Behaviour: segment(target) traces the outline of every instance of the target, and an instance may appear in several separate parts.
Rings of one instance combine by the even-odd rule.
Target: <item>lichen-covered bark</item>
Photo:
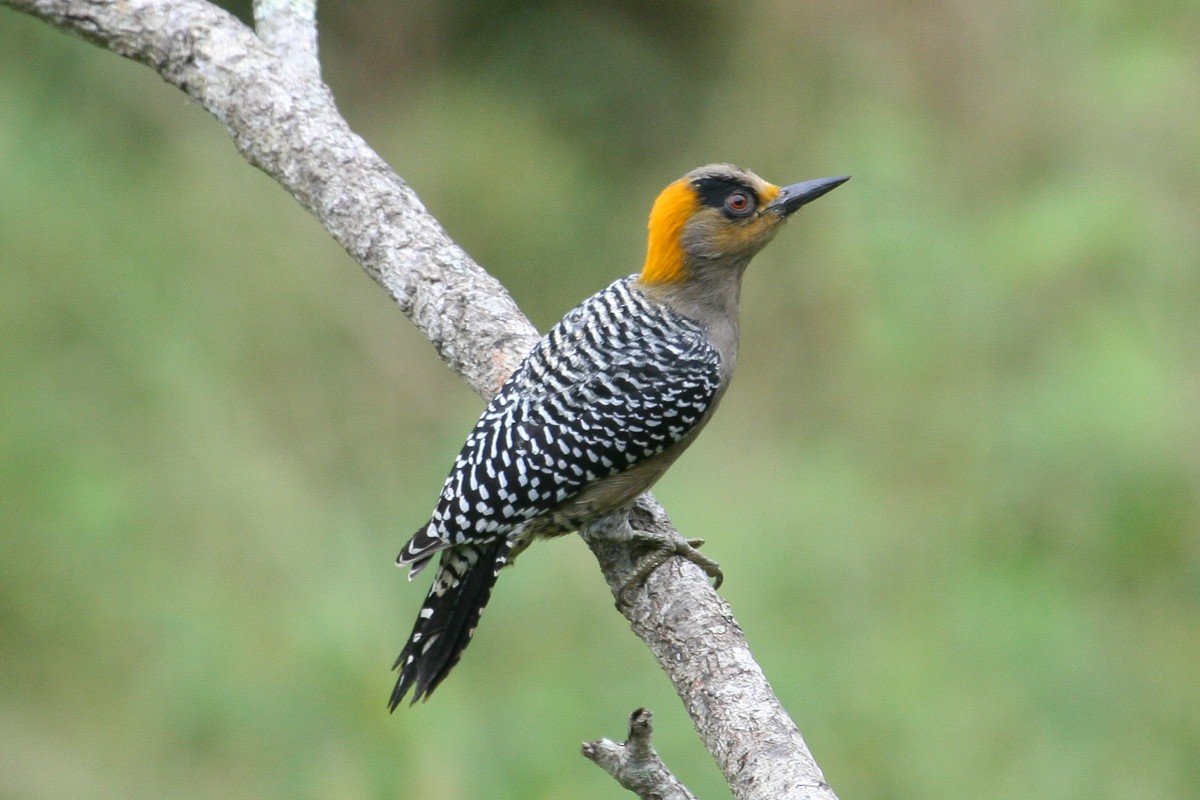
[[[255,5],[262,38],[228,13],[202,0],[0,0],[0,4],[23,11],[148,66],[205,108],[225,127],[240,153],[287,189],[389,294],[433,344],[442,358],[482,396],[491,396],[536,340],[536,333],[502,285],[471,260],[425,209],[412,190],[346,125],[318,74],[312,0],[264,0]],[[729,610],[694,564],[673,557],[639,586],[622,594],[622,579],[634,568],[630,548],[602,535],[586,537],[635,632],[650,646],[683,700],[701,736],[740,800],[834,799],[793,722],[776,700]],[[640,499],[632,518],[637,528],[673,532],[662,508],[648,495]],[[300,49],[283,57],[276,52],[296,45]]]

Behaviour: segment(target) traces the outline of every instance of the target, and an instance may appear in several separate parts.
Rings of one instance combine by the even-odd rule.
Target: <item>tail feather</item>
[[[408,640],[394,666],[400,673],[388,706],[393,712],[411,688],[413,692],[412,703],[428,697],[455,665],[468,644],[489,598],[500,568],[508,558],[509,542],[502,538],[483,544],[463,544],[444,551],[430,591],[423,604]]]
[[[405,545],[397,556],[396,563],[399,567],[410,566],[409,580],[413,579],[421,572],[436,553],[449,547],[450,543],[441,532],[435,523],[431,520],[426,526],[416,532]]]

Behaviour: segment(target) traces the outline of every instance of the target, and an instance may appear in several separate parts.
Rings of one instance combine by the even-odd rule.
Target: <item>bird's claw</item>
[[[631,530],[633,541],[653,549],[648,554],[638,561],[635,571],[620,589],[622,594],[640,585],[660,566],[673,556],[683,557],[702,569],[714,583],[714,588],[719,588],[723,581],[723,572],[717,562],[700,553],[697,548],[704,544],[704,539],[685,539],[676,534],[672,536]]]

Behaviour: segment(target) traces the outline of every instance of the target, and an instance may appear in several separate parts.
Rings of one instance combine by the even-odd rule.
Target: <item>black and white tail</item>
[[[389,703],[393,712],[411,688],[413,692],[412,703],[427,697],[449,673],[469,643],[501,569],[506,561],[511,546],[504,537],[482,544],[466,543],[443,550],[433,584],[422,606],[411,634],[393,667],[400,673]]]

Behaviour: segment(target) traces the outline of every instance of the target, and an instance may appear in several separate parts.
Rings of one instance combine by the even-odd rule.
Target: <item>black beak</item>
[[[849,180],[851,176],[839,176],[811,180],[782,187],[778,197],[765,209],[775,211],[782,216],[788,216],[804,205],[821,197]]]

